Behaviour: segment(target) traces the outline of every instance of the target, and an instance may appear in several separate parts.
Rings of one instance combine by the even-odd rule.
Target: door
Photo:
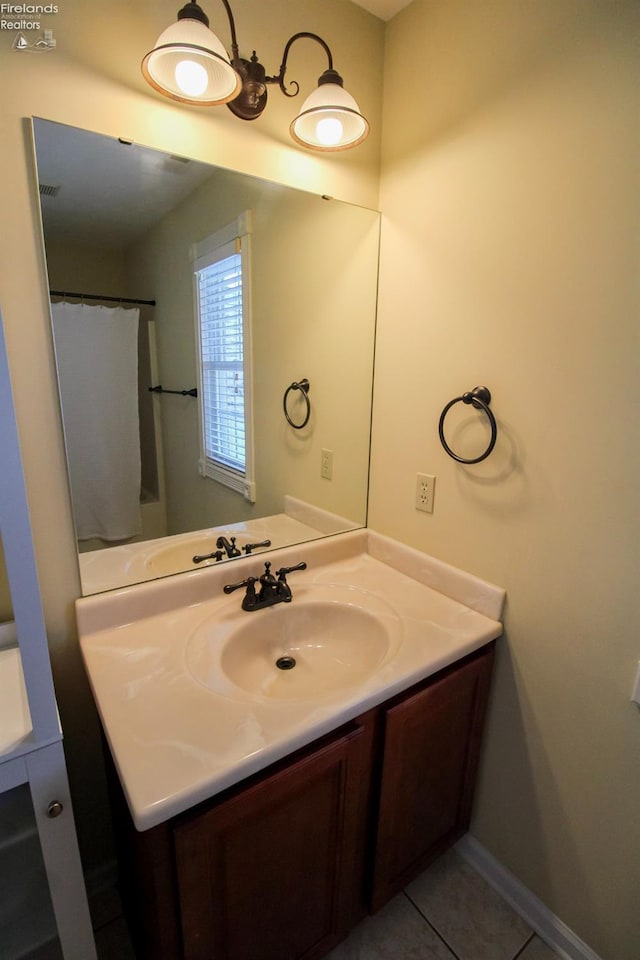
[[[356,721],[339,736],[174,828],[174,835],[185,959],[190,960],[307,960],[322,956],[345,936],[351,925],[362,883],[364,848],[364,810],[368,801],[371,731]]]
[[[404,696],[386,710],[380,802],[373,880],[372,909],[376,910],[462,835],[468,827],[493,656],[493,643],[464,661],[438,674],[415,692]]]

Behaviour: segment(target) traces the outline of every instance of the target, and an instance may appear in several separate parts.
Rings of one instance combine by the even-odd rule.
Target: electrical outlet
[[[321,477],[330,480],[332,479],[333,467],[333,451],[325,449],[321,449]]]
[[[417,510],[432,513],[434,508],[435,476],[418,473],[416,484],[415,507]]]

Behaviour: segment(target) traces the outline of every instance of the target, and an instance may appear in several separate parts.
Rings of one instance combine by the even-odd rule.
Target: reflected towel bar
[[[197,397],[198,395],[197,388],[192,388],[188,390],[171,390],[164,388],[161,384],[148,388],[149,392],[160,393],[173,394],[185,396]]]

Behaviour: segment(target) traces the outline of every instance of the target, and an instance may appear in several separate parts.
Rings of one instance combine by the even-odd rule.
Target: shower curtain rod
[[[106,296],[81,293],[74,293],[67,291],[62,291],[50,290],[50,296],[69,297],[84,300],[98,300],[112,302],[133,304],[143,306],[145,305],[156,306],[156,300],[143,300],[120,297]]]

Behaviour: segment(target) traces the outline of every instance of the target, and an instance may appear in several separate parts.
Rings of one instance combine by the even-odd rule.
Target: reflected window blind
[[[202,407],[203,411],[205,455],[209,459],[244,474],[246,466],[244,364],[243,347],[243,293],[242,260],[240,253],[235,253],[197,271],[202,373]]]
[[[256,487],[254,476],[251,329],[251,245],[252,219],[251,210],[245,210],[234,221],[207,237],[191,245],[190,256],[193,266],[196,338],[197,346],[200,442],[198,468],[201,475],[217,482],[240,494],[250,503],[255,503]]]

